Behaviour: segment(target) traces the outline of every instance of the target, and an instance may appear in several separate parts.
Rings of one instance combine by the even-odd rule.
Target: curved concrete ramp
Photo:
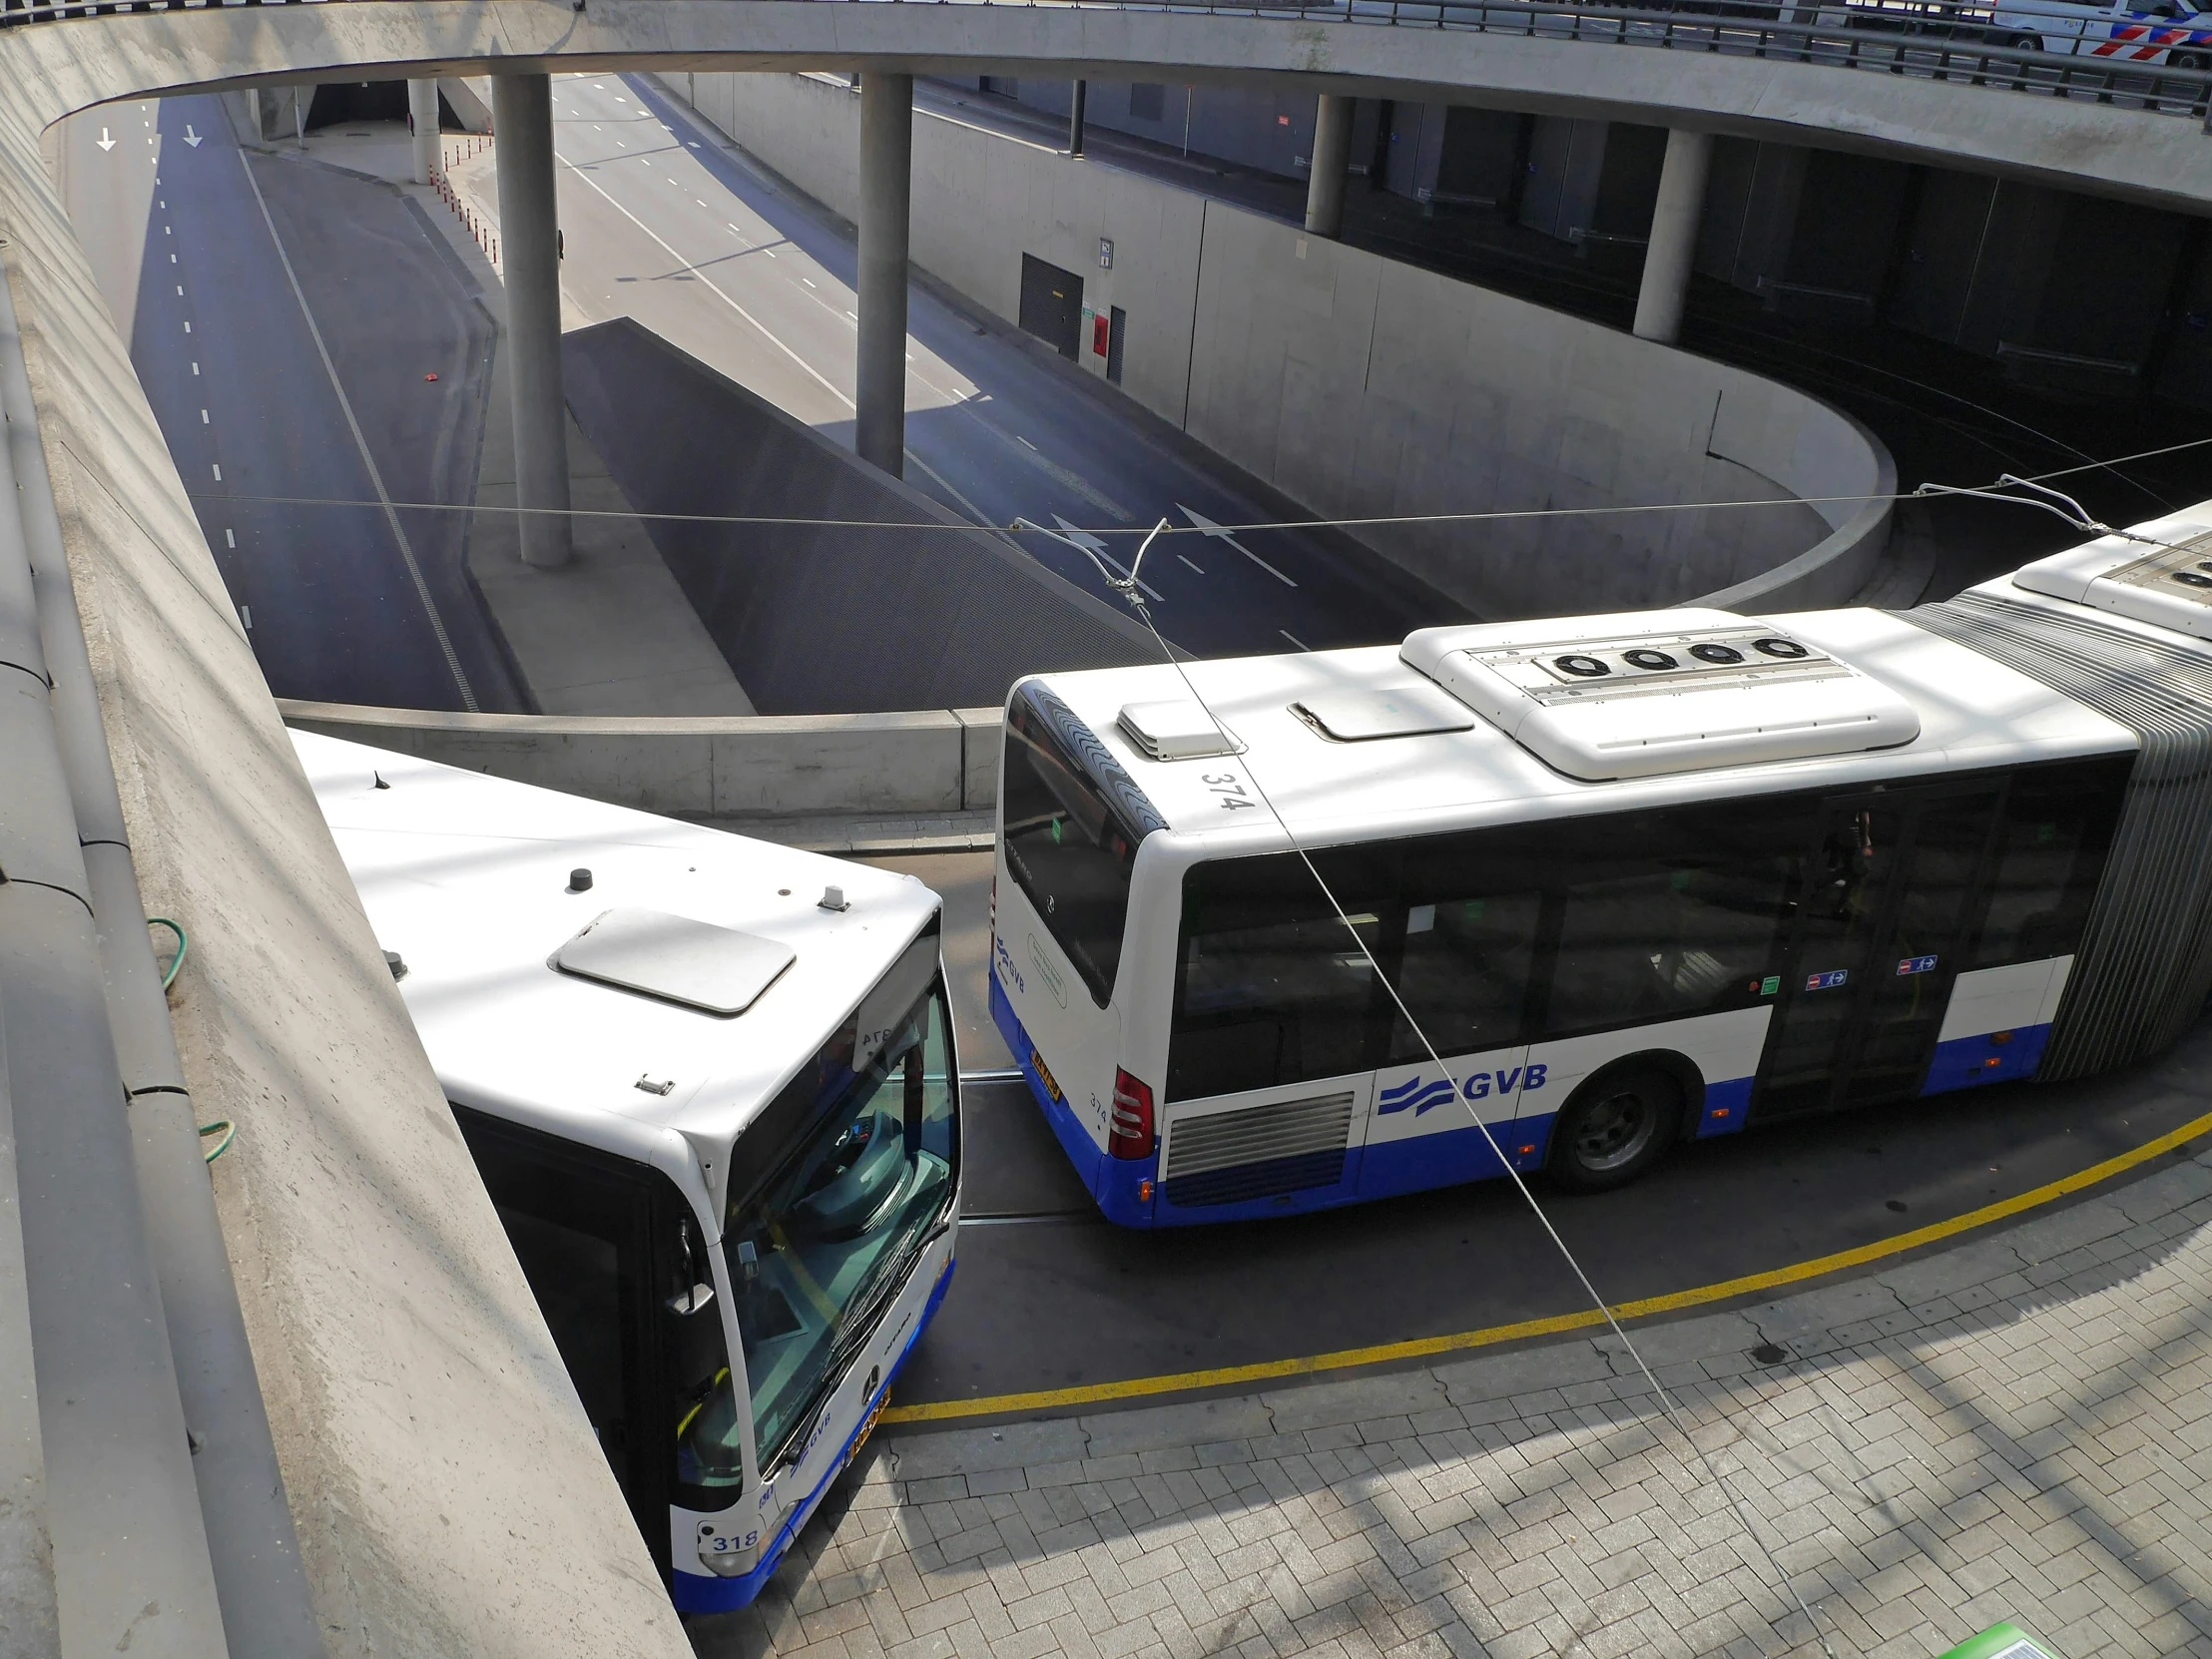
[[[1404,25],[1310,16],[1032,4],[827,4],[810,0],[594,0],[585,11],[547,0],[380,0],[376,3],[218,7],[48,22],[0,31],[0,81],[40,126],[76,109],[131,95],[196,87],[358,79],[362,72],[480,74],[502,66],[541,69],[888,69],[918,73],[1215,82],[1266,77],[1332,93],[1471,105],[1661,125],[1924,160],[2187,211],[2212,201],[2212,157],[2195,120],[2083,99],[2037,96],[1976,83],[1971,71],[1942,78],[1854,71],[1829,64],[1441,29],[1409,13]]]

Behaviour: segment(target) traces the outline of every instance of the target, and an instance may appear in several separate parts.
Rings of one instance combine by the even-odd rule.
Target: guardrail
[[[1258,20],[1331,21],[1632,46],[1818,65],[2000,89],[2202,119],[2212,131],[2212,71],[2126,59],[2124,51],[2171,51],[2212,65],[2212,29],[2200,50],[2186,27],[2150,30],[2138,41],[2081,41],[2085,49],[2065,54],[2002,44],[2003,31],[1968,7],[1879,5],[1788,8],[1745,0],[1687,0],[1679,7],[1562,6],[1529,0],[1341,0],[1315,5],[1241,3],[1237,0],[1052,0],[1053,8],[1243,16]],[[372,0],[58,0],[35,4],[0,0],[0,27],[116,15],[206,9],[232,4],[337,4]],[[1036,6],[1039,0],[895,0],[903,4]]]

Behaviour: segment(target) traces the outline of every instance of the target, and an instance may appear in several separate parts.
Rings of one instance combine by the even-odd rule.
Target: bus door
[[[1830,800],[1802,871],[1792,945],[1752,1114],[1762,1120],[1916,1095],[1926,1074],[1952,983],[1984,893],[1986,858],[2002,789],[1979,785],[1965,789],[1900,789]]]
[[[654,1256],[658,1217],[657,1173],[572,1147],[460,1107],[454,1113],[592,1428],[660,1570],[669,1572],[673,1418],[666,1405],[669,1385],[661,1350]],[[671,1186],[665,1199],[682,1203]]]

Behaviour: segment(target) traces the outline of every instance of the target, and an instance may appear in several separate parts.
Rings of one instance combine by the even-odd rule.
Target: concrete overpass
[[[1618,14],[1596,39],[1526,23],[1520,34],[1455,27],[1435,9],[1257,15],[1096,7],[904,6],[706,0],[391,0],[378,4],[205,8],[80,19],[12,11],[0,33],[0,223],[14,321],[0,340],[15,506],[0,516],[0,653],[10,694],[0,844],[0,1008],[23,1204],[0,1213],[0,1356],[15,1364],[0,1526],[0,1634],[11,1652],[675,1653],[684,1645],[450,1121],[305,786],[41,155],[41,135],[64,114],[115,100],[182,89],[441,73],[535,76],[555,68],[857,69],[891,80],[918,72],[1293,79],[1323,95],[1383,94],[1653,123],[1688,133],[1818,141],[2197,211],[2212,197],[2200,75],[2167,114],[2108,82],[2054,97],[2054,68],[2018,54],[1974,54],[1982,82],[2043,79],[2044,92],[1823,61],[1797,36],[1796,59],[1709,48],[1713,24]],[[196,958],[150,1047],[100,1033],[148,1032],[150,955],[135,931],[145,909],[186,918]],[[241,1123],[238,1146],[216,1169],[214,1215],[191,1189],[193,1119]],[[98,1325],[115,1345],[65,1343],[55,1333]]]

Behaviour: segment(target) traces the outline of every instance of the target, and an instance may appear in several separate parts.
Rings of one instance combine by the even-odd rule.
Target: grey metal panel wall
[[[2212,655],[2157,643],[2098,621],[1972,594],[1901,614],[1908,620],[2019,671],[2134,730],[2142,741],[2105,870],[2038,1076],[2052,1081],[2107,1070],[2153,1054],[2179,1038],[2198,1017],[2212,988]]]

